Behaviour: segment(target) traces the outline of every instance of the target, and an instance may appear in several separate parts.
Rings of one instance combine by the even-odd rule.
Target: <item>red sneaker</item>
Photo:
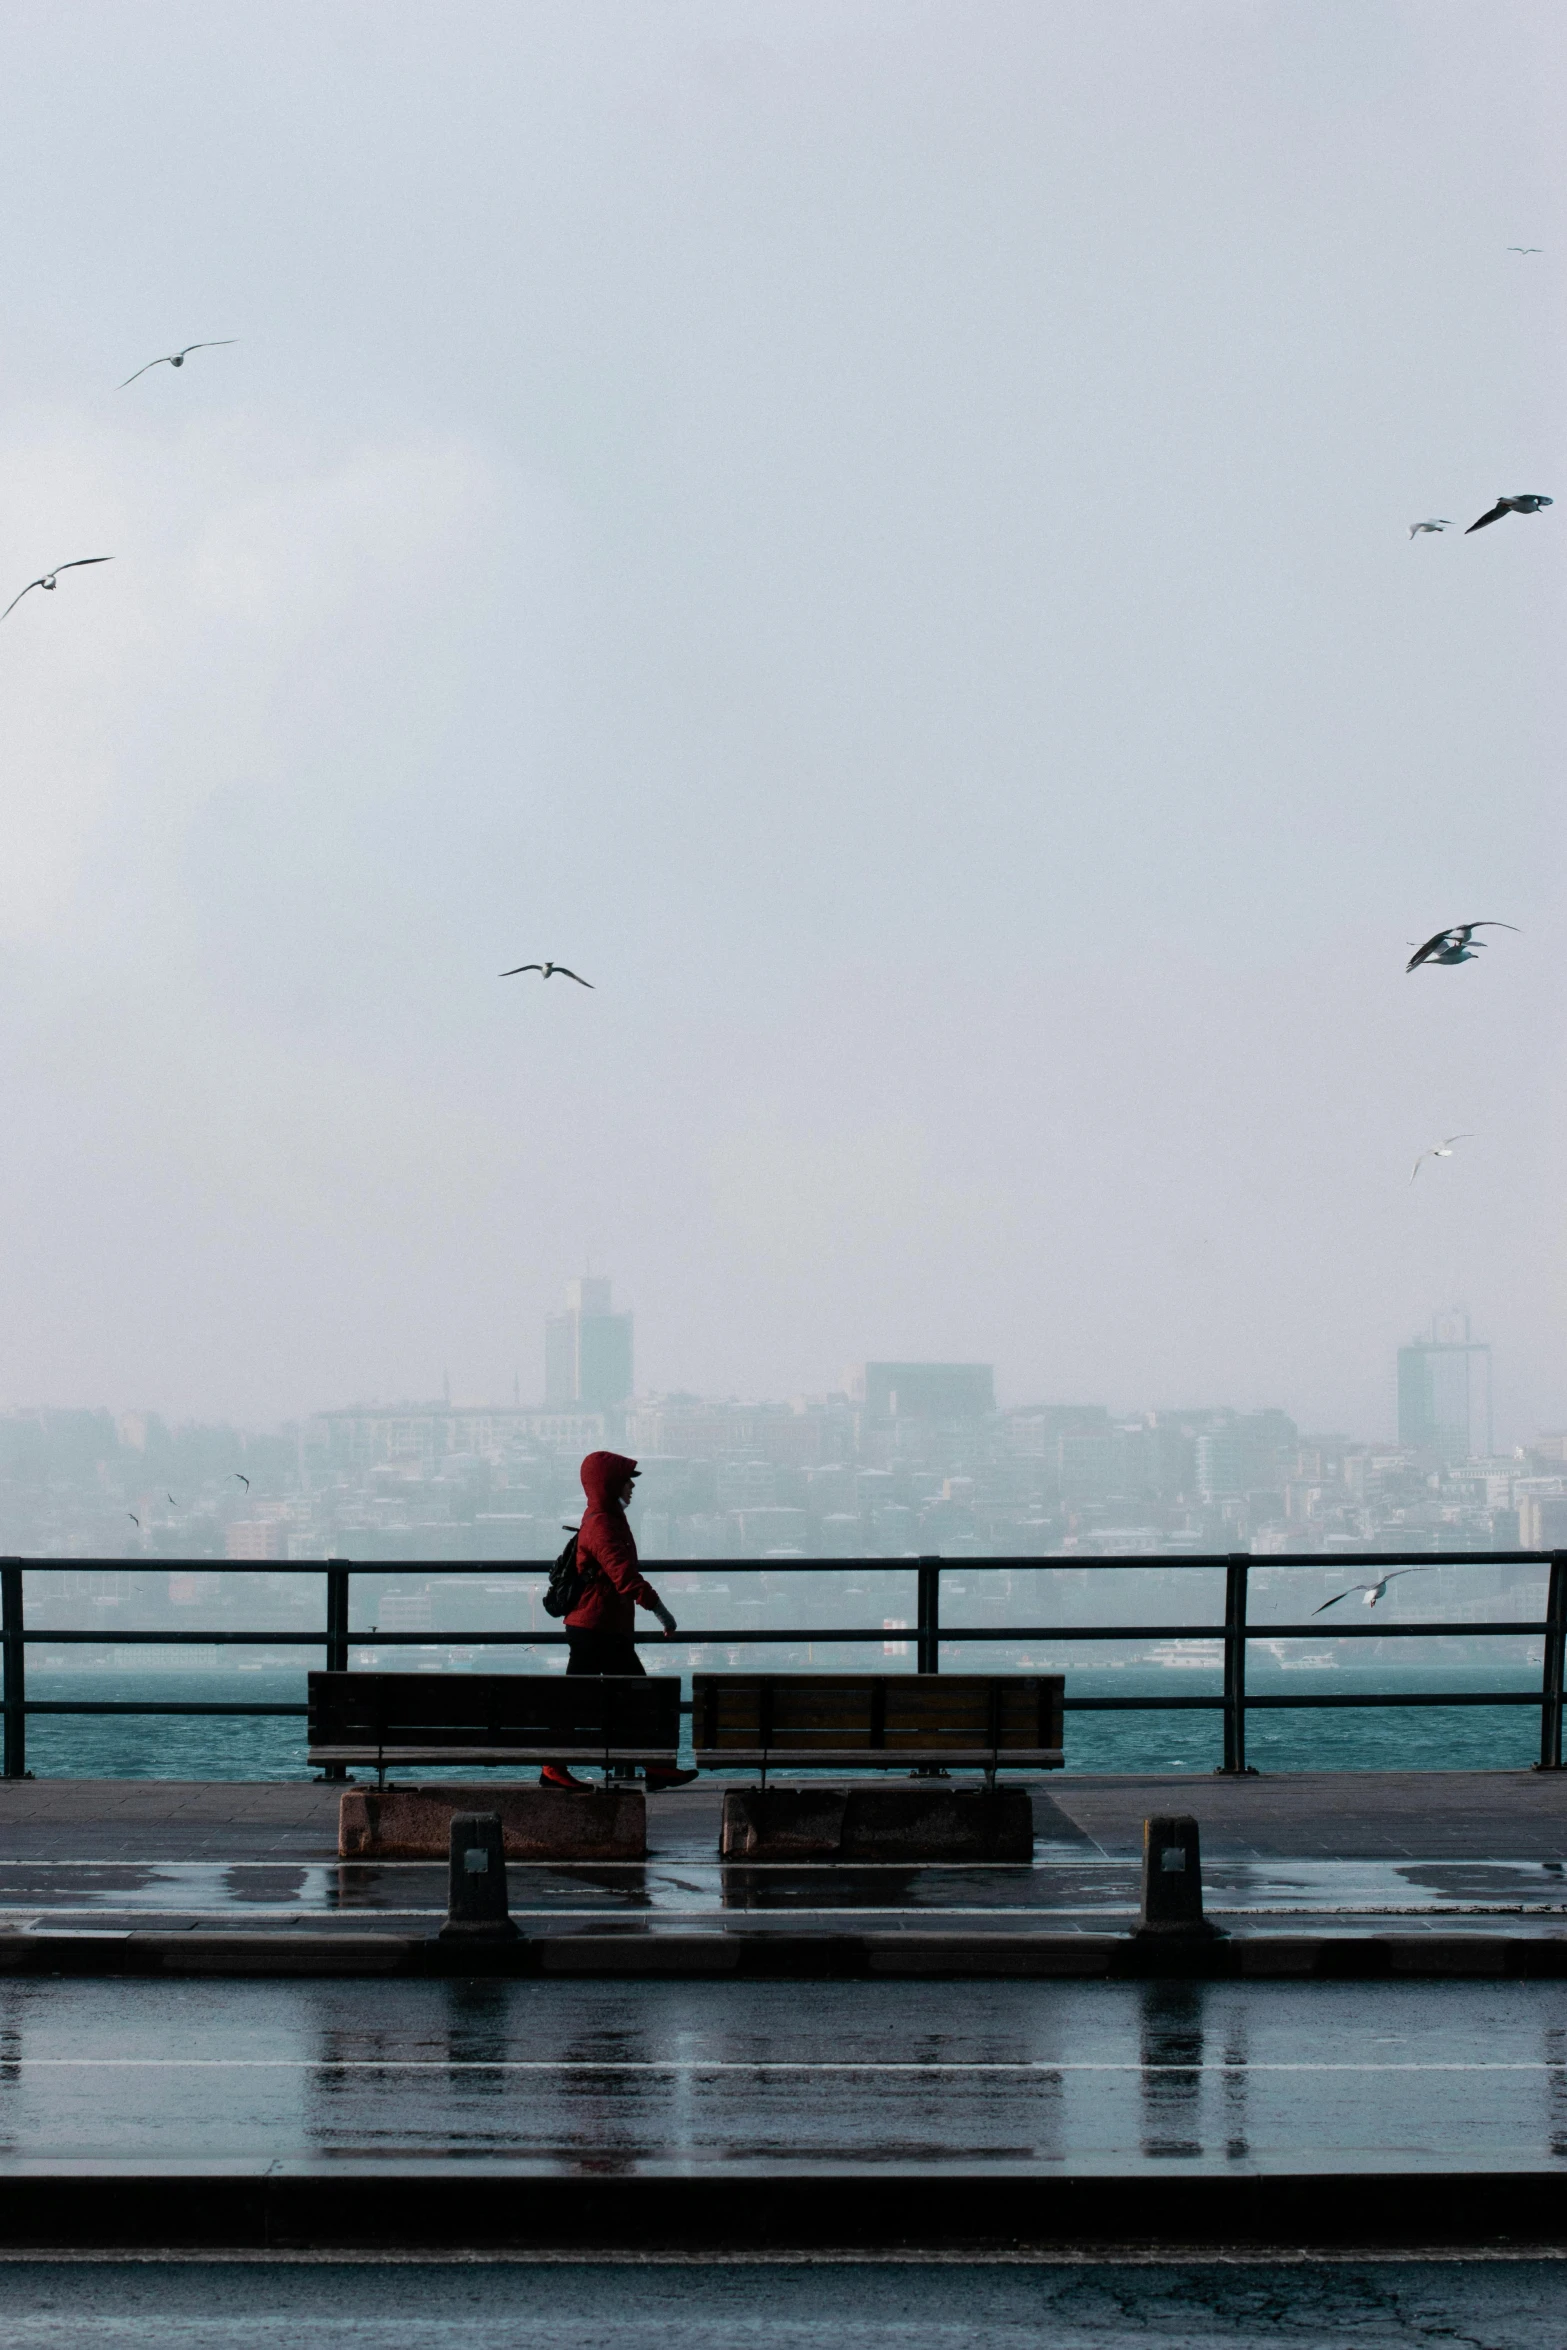
[[[665,1791],[684,1786],[697,1779],[699,1775],[696,1769],[682,1769],[665,1772],[647,1771],[646,1784],[649,1792]]]
[[[566,1767],[546,1765],[541,1771],[540,1784],[545,1787],[583,1791],[591,1791],[591,1783],[577,1778]]]

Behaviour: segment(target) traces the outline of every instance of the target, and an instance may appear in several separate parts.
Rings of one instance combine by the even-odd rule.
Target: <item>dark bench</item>
[[[941,1675],[696,1673],[693,1677],[693,1743],[696,1763],[707,1770],[755,1766],[764,1780],[770,1767],[846,1770],[982,1768],[992,1783],[998,1768],[1054,1768],[1063,1765],[1063,1675]]]
[[[374,1764],[383,1785],[387,1768],[433,1764],[495,1765],[575,1761],[602,1765],[641,1764],[669,1768],[677,1764],[680,1741],[680,1681],[678,1676],[600,1676],[314,1671],[308,1675],[308,1760],[313,1764]]]

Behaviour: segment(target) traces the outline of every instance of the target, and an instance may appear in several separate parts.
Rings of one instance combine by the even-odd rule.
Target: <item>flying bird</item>
[[[1485,527],[1509,513],[1534,514],[1553,504],[1551,497],[1538,494],[1521,494],[1517,496],[1500,495],[1495,505],[1466,530],[1464,536]]]
[[[1428,1158],[1447,1158],[1453,1155],[1453,1146],[1457,1140],[1472,1138],[1471,1131],[1467,1131],[1445,1138],[1440,1144],[1431,1147],[1417,1158],[1409,1180],[1411,1185],[1417,1176],[1421,1165]]]
[[[1541,252],[1543,248],[1510,246],[1506,250],[1523,255],[1536,254]]]
[[[59,574],[72,568],[84,567],[112,560],[112,556],[75,559],[34,580],[15,596],[0,617],[2,621],[32,588],[40,588],[48,592],[54,592]]]
[[[231,1477],[235,1478],[243,1484],[247,1492],[250,1490],[250,1482],[249,1477],[240,1472],[230,1472]]]
[[[140,1519],[133,1513],[127,1511],[127,1515],[133,1524],[140,1528]]]
[[[1322,1612],[1359,1591],[1365,1593],[1363,1604],[1369,1608],[1374,1607],[1385,1593],[1390,1582],[1399,1576],[1413,1572],[1429,1571],[1423,1568],[1416,1567],[1394,1569],[1373,1584],[1355,1584],[1336,1594],[1311,1612],[1316,1613]]]
[[[1495,919],[1454,925],[1436,934],[1418,947],[1406,965],[1406,975],[1425,963],[1452,965],[1473,959],[1486,942],[1472,941],[1471,934],[1480,927],[1505,927],[1517,933],[1519,927]]]
[[[540,963],[530,963],[503,973],[499,976],[512,976],[536,970],[547,980],[552,974],[570,977],[580,984],[591,989],[594,983],[588,982],[566,967],[550,961]]]
[[[166,1497],[171,1507],[177,1508],[178,1506],[172,1493],[168,1493]]]
[[[1421,533],[1439,533],[1446,528],[1451,526],[1451,518],[1433,518],[1410,525],[1409,531],[1410,539]]]
[[[116,388],[126,388],[142,374],[159,364],[167,364],[176,369],[181,368],[190,352],[203,348],[229,347],[239,338],[224,338],[214,341],[193,343],[174,354],[164,355],[138,369],[131,378],[126,379]]]

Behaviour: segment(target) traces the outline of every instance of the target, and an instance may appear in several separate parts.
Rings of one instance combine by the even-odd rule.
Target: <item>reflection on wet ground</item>
[[[908,1985],[547,1981],[179,1982],[0,1981],[0,2163],[77,2160],[339,2162],[345,2157],[472,2163],[493,2159],[555,2174],[719,2173],[741,2162],[793,2177],[840,2165],[869,2172],[1085,2167],[1133,2173],[1567,2167],[1567,2053],[1556,1986],[1452,1984],[989,1983]]]
[[[1295,2350],[1337,2350],[1350,2341],[1373,2350],[1427,2350],[1432,2343],[1559,2350],[1563,2273],[1558,2262],[1117,2263],[1072,2261],[1044,2265],[722,2262],[619,2266],[585,2262],[274,2264],[191,2262],[0,2263],[0,2327],[11,2350],[55,2350],[66,2341],[102,2340],[166,2350],[171,2341],[213,2350],[294,2350],[302,2340],[351,2341],[362,2350],[439,2350],[611,2350],[633,2341],[647,2350],[727,2350],[754,2341],[775,2350],[994,2350],[1050,2343],[1052,2350],[1193,2350],[1285,2343]]]
[[[1138,1871],[1127,1861],[1076,1857],[1016,1866],[729,1865],[693,1859],[627,1864],[511,1864],[509,1878],[513,1914],[521,1921],[634,1919],[652,1926],[721,1915],[732,1926],[763,1914],[771,1925],[833,1918],[985,1921],[989,1928],[1125,1924],[1138,1909]],[[438,1862],[53,1861],[0,1861],[0,1926],[46,1918],[53,1928],[75,1919],[98,1926],[223,1918],[233,1922],[423,1921],[445,1913],[446,1871]],[[1225,1859],[1204,1866],[1208,1911],[1219,1919],[1265,1927],[1268,1921],[1436,1920],[1501,1918],[1551,1928],[1567,1916],[1567,1877],[1558,1861],[1355,1861]]]

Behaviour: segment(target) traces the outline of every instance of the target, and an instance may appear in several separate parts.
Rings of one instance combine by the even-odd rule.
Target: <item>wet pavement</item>
[[[1289,2350],[1426,2350],[1559,2350],[1567,2277],[1559,2263],[1402,2261],[1293,2264],[1061,2262],[1047,2265],[827,2263],[390,2263],[64,2262],[0,2262],[0,2332],[12,2350],[62,2350],[88,2339],[165,2350],[291,2350],[311,2339],[381,2350],[605,2350],[744,2350],[958,2350],[1047,2343],[1055,2350],[1212,2350],[1212,2345],[1286,2344]]]
[[[1567,1775],[1500,1773],[1302,1774],[1280,1779],[1053,1778],[1032,1783],[1037,1836],[1033,1866],[722,1866],[716,1858],[722,1786],[710,1781],[649,1802],[649,1859],[644,1865],[511,1865],[512,1912],[523,1929],[680,1931],[707,1924],[827,1931],[846,1920],[866,1930],[1119,1931],[1136,1920],[1142,1818],[1153,1811],[1190,1810],[1200,1821],[1209,1914],[1238,1931],[1468,1930],[1494,1921],[1511,1933],[1558,1933],[1567,1914]],[[157,1927],[375,1927],[423,1933],[445,1912],[444,1864],[336,1860],[337,1787],[320,1784],[42,1781],[0,1783],[0,1929],[112,1933]]]
[[[45,1980],[0,1983],[0,2179],[68,2165],[184,2169],[430,2165],[602,2181],[657,2177],[1036,2174],[1207,2175],[1444,2170],[1567,2174],[1567,2014],[1554,1984],[972,1984],[456,1982],[152,1984]]]
[[[880,1932],[974,1925],[987,1932],[1127,1930],[1138,1920],[1139,1870],[1129,1861],[1072,1854],[1023,1865],[721,1864],[711,1858],[610,1864],[513,1863],[507,1869],[512,1915],[524,1932],[634,1926],[657,1933],[705,1926],[828,1929],[845,1923]],[[352,1927],[427,1932],[446,1915],[445,1863],[240,1860],[0,1860],[0,1930],[113,1932],[154,1927]],[[1397,1920],[1404,1931],[1506,1922],[1509,1931],[1560,1932],[1567,1917],[1567,1869],[1560,1860],[1269,1861],[1218,1857],[1204,1861],[1206,1907],[1217,1923],[1240,1930],[1336,1931]]]

